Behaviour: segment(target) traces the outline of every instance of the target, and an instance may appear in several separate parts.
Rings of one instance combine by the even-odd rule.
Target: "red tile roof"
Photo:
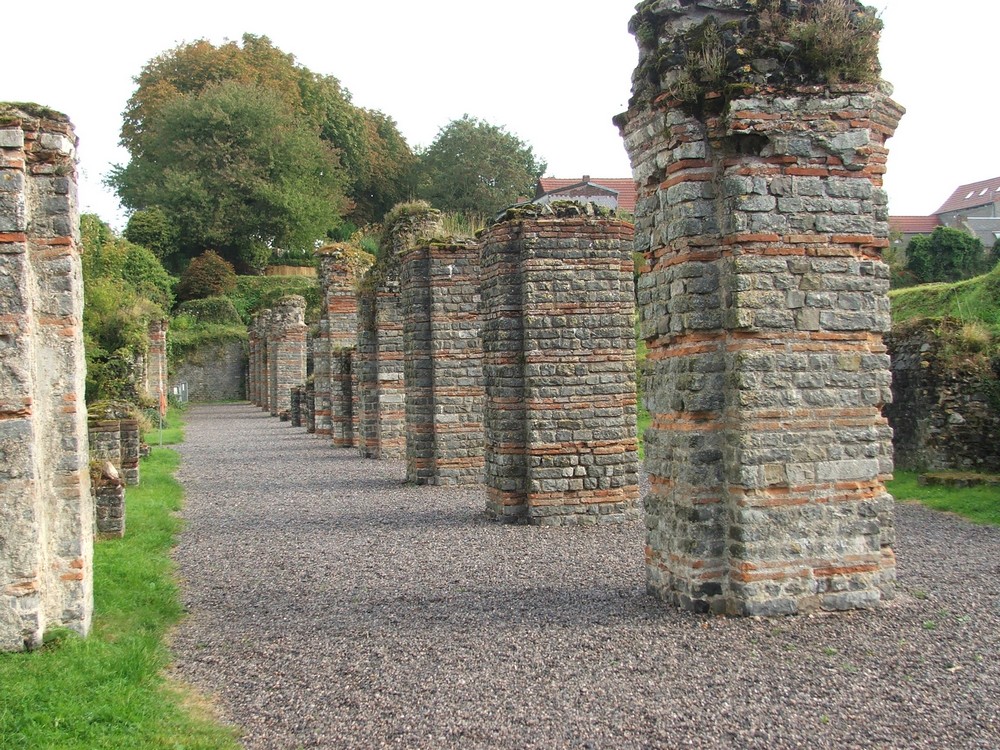
[[[958,187],[946,202],[934,213],[939,214],[987,205],[1000,200],[1000,176],[989,180],[972,183]]]
[[[903,234],[930,234],[936,227],[940,225],[940,219],[936,216],[890,216],[889,219],[890,230],[896,232]]]
[[[618,205],[620,210],[627,213],[634,213],[636,202],[636,185],[632,178],[594,178],[586,175],[582,178],[539,178],[539,184],[540,194],[549,193],[573,186],[588,182],[595,185],[608,188],[618,193]]]

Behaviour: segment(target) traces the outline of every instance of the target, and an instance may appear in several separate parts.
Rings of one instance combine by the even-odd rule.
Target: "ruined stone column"
[[[259,349],[260,345],[259,322],[259,315],[254,313],[248,326],[248,365],[247,388],[247,397],[250,403],[259,406],[260,375]]]
[[[637,459],[632,225],[573,202],[515,208],[481,235],[484,367],[486,388],[486,477],[489,514],[503,520],[521,520],[548,525],[578,523],[620,522],[637,515],[638,463]]]
[[[482,349],[479,284],[479,245],[473,241],[437,240],[419,244],[403,252],[401,278],[403,315],[404,369],[406,393],[406,437],[407,481],[422,484],[444,485],[482,482],[484,461]]]
[[[316,360],[316,373],[317,433],[323,420],[322,411],[328,412],[329,433],[335,447],[356,447],[357,443],[353,423],[355,419],[354,401],[357,396],[352,392],[350,362],[352,353],[357,344],[358,326],[358,281],[374,261],[374,257],[355,246],[341,243],[325,246],[317,251],[320,261],[320,281],[324,302],[324,310],[321,325],[325,326],[326,341],[321,350],[317,341]],[[320,376],[320,357],[325,357],[328,373],[325,391]]]
[[[306,303],[304,298],[298,295],[289,295],[279,299],[270,311],[268,341],[267,345],[269,386],[268,408],[271,415],[289,417],[291,401],[291,388],[305,383],[307,373],[306,358],[306,339],[308,330],[304,322]]]
[[[76,197],[75,134],[66,116],[34,105],[0,105],[0,340],[0,567],[0,651],[37,648],[48,628],[62,626],[86,635],[90,627],[92,611],[92,565],[94,509],[90,489],[87,428],[84,404],[84,354],[82,332],[82,280],[78,245],[79,219]]]
[[[893,593],[892,502],[883,485],[892,469],[890,433],[880,409],[889,398],[889,363],[881,335],[889,328],[888,271],[879,256],[888,243],[887,199],[881,188],[887,153],[885,146],[902,113],[878,80],[878,20],[855,0],[805,0],[793,3],[707,0],[680,8],[674,0],[655,0],[641,4],[632,25],[642,48],[630,110],[618,119],[639,188],[636,237],[648,265],[640,280],[641,333],[650,347],[645,396],[654,423],[646,435],[646,465],[652,484],[647,507],[647,586],[653,594],[689,610],[764,615],[875,606]],[[797,41],[808,37],[838,44],[822,53]]]
[[[271,382],[273,374],[273,361],[270,356],[270,342],[272,319],[272,310],[268,308],[260,311],[256,318],[256,324],[258,335],[258,362],[257,366],[258,376],[258,405],[266,412],[271,413]]]
[[[166,391],[167,385],[167,336],[169,321],[164,319],[151,321],[148,328],[149,341],[148,350],[145,357],[144,391],[142,395],[148,400],[158,402],[160,397],[161,390]]]
[[[380,244],[380,256],[361,281],[358,300],[358,342],[355,360],[358,374],[360,417],[359,449],[363,457],[380,459],[404,458],[406,450],[405,392],[403,366],[403,323],[400,305],[400,253],[420,238],[435,235],[440,225],[440,213],[421,203],[398,206],[385,218],[386,228]]]
[[[330,320],[324,315],[318,322],[317,332],[312,340],[313,352],[313,381],[312,390],[314,395],[313,432],[319,436],[328,437],[331,432],[331,416],[330,418],[332,350],[330,342]]]

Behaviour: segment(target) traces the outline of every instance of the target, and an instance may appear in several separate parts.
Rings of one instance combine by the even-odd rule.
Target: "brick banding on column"
[[[495,518],[545,524],[620,522],[637,515],[638,484],[632,255],[633,225],[608,215],[606,209],[559,203],[513,209],[482,234],[482,296],[484,345],[487,512]]]
[[[267,335],[267,362],[269,394],[267,406],[271,415],[288,417],[290,412],[291,387],[303,385],[306,379],[306,340],[308,329],[304,323],[305,299],[298,295],[289,295],[279,299],[269,311]]]
[[[756,3],[707,0],[683,9],[666,2],[643,3],[634,23],[640,34],[641,57],[630,110],[618,119],[638,184],[635,243],[648,262],[639,281],[640,329],[649,347],[649,368],[644,390],[653,423],[646,435],[646,465],[653,489],[647,499],[647,585],[652,594],[690,610],[757,615],[871,607],[894,594],[892,502],[883,485],[892,470],[891,433],[879,410],[889,398],[889,363],[881,335],[889,329],[888,270],[879,258],[888,236],[886,195],[881,187],[887,152],[885,144],[903,112],[874,80],[838,85],[819,80],[792,44],[783,59],[728,71],[728,47],[754,50]],[[695,59],[711,48],[722,56],[716,92],[693,76]],[[858,3],[852,39],[877,49],[864,35],[878,32]],[[815,2],[780,11],[776,28],[808,19]],[[711,35],[723,26],[751,35],[743,40]],[[871,57],[863,71],[877,79],[877,59]]]
[[[87,421],[84,405],[84,357],[82,327],[83,290],[79,248],[79,218],[77,202],[76,137],[67,116],[35,105],[0,103],[0,276],[4,290],[0,332],[3,354],[0,360],[0,511],[3,521],[0,561],[0,652],[39,647],[47,629],[61,626],[86,635],[92,620],[94,506],[90,488]]]
[[[477,242],[448,239],[420,242],[401,253],[404,362],[406,397],[406,443],[407,481],[419,484],[450,485],[482,482],[484,462],[482,343],[480,332],[479,247]]]

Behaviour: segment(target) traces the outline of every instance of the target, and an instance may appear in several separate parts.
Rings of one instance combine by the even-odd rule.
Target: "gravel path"
[[[897,509],[900,598],[880,612],[758,620],[697,617],[668,609],[643,594],[642,524],[613,528],[539,528],[496,525],[482,518],[483,492],[403,486],[401,463],[366,461],[244,404],[191,408],[180,478],[187,488],[186,525],[177,554],[190,615],[176,634],[174,646],[180,676],[215,696],[225,718],[243,728],[246,748],[948,748],[1000,749],[1000,531],[906,504]]]

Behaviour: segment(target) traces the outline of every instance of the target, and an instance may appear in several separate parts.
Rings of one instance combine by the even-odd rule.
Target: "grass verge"
[[[125,539],[97,542],[94,561],[95,613],[92,633],[86,640],[68,632],[49,633],[46,645],[34,653],[0,654],[0,749],[45,748],[52,750],[140,749],[195,750],[223,750],[237,747],[232,731],[191,709],[193,696],[171,683],[163,673],[170,659],[164,640],[169,628],[178,622],[182,614],[170,551],[181,523],[174,513],[181,507],[182,489],[172,477],[180,462],[176,451],[155,447],[151,455],[142,461],[142,486],[127,489],[127,527]]]
[[[895,471],[894,480],[886,484],[888,491],[899,501],[917,501],[930,508],[941,511],[956,513],[976,523],[1000,525],[1000,487],[985,485],[966,487],[926,486],[919,484],[917,472]]]

